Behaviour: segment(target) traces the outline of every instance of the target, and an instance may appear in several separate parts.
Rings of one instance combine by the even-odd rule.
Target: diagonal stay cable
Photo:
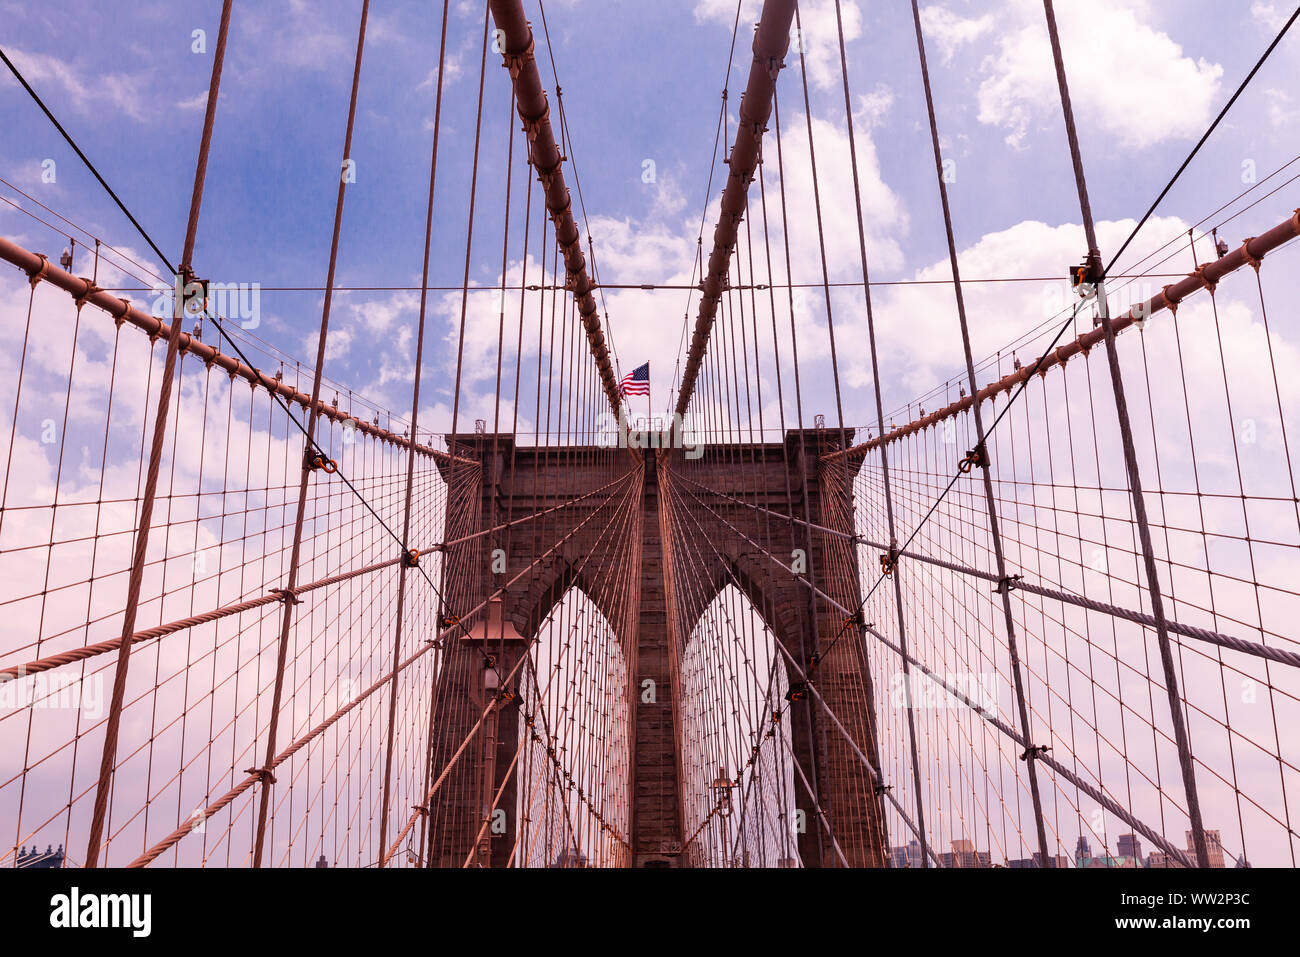
[[[1224,106],[1206,131],[1132,231],[1103,271],[1103,278],[1109,275],[1119,259],[1174,186],[1225,117],[1275,50],[1300,15],[1299,5]]]
[[[1300,7],[1299,6],[1240,85],[1153,203],[1103,272],[1103,276],[1109,272],[1201,149],[1300,15]],[[985,434],[985,442],[991,436],[1025,390],[1035,371],[1042,366],[1068,328],[1074,323],[1078,309],[1077,303],[1072,316],[1059,330],[1049,346],[1031,368],[1031,372],[1024,379]],[[959,471],[951,480],[919,522],[900,550],[905,551],[965,472]],[[882,573],[864,597],[858,608],[859,612],[889,574]],[[844,633],[852,619],[848,619],[827,648],[827,653]]]
[[[10,58],[0,48],[0,57],[32,98],[155,253],[170,273],[175,274],[176,269],[140,223],[36,92],[22,75]],[[388,534],[401,548],[404,554],[409,554],[407,546],[347,476],[336,468],[333,474],[341,480]],[[306,438],[310,452],[322,459],[327,459],[325,451],[293,412],[285,400],[272,391],[271,398],[279,404],[288,418]],[[211,319],[221,335],[245,364],[252,368],[252,361],[226,329],[222,317],[207,313],[205,308],[204,317]],[[441,593],[422,565],[415,565],[417,569],[441,601]],[[458,616],[451,616],[456,617],[458,626],[468,635],[468,626]]]

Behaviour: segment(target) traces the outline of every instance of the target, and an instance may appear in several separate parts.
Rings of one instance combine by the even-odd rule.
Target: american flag
[[[640,395],[649,396],[650,392],[649,377],[649,364],[648,362],[635,369],[621,380],[621,389],[624,396]]]

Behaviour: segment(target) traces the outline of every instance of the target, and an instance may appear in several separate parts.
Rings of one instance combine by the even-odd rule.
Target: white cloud
[[[801,46],[811,84],[820,89],[828,89],[840,83],[839,38],[834,0],[805,0],[799,9],[803,31],[796,35],[797,27],[792,27],[792,43],[786,58],[786,68],[798,70],[799,52]],[[736,23],[737,6],[732,0],[697,0],[694,9],[695,20],[700,23],[716,22],[730,30]],[[751,38],[749,32],[761,16],[762,5],[760,0],[743,0],[740,10],[737,41],[737,49],[747,48]],[[841,0],[844,39],[847,44],[861,36],[862,16],[856,0]],[[736,62],[743,64],[749,60],[738,56]]]
[[[882,122],[892,108],[895,100],[893,90],[883,82],[878,84],[871,92],[858,96],[858,107],[855,113],[855,122],[863,123],[867,127],[878,125]]]
[[[949,62],[960,47],[978,39],[991,30],[994,25],[994,18],[991,13],[977,18],[963,18],[942,6],[934,5],[921,9],[921,19],[923,31],[928,40],[932,40],[937,44],[944,61]]]
[[[1290,125],[1300,116],[1300,112],[1292,108],[1292,98],[1285,91],[1277,89],[1268,89],[1264,91],[1267,98],[1269,119],[1272,126],[1276,129]]]
[[[445,68],[447,84],[455,81],[462,73],[462,56],[455,54],[447,56]],[[438,71],[436,67],[430,70],[425,79],[418,85],[416,89],[436,89]]]
[[[882,367],[891,369],[888,385],[896,398],[907,399],[962,371],[964,365],[947,257],[916,271],[912,279],[939,284],[894,287],[877,299],[877,325]],[[1053,276],[1061,273],[1063,265],[1077,261],[1085,245],[1082,226],[1071,224],[1054,226],[1036,221],[1025,221],[983,237],[958,253],[963,280],[1016,276]],[[964,293],[976,360],[996,353],[1038,325],[1053,320],[1057,327],[1069,314],[1064,280],[1041,283],[966,283]],[[1138,249],[1186,232],[1188,226],[1180,220],[1157,217],[1145,226],[1133,248]],[[1161,284],[1154,281],[1112,288],[1112,309],[1117,315],[1123,308],[1156,294]],[[1137,223],[1133,220],[1098,222],[1098,236],[1103,249],[1116,249]],[[869,355],[865,354],[846,365],[853,386],[867,386],[871,381]],[[1166,272],[1192,271],[1190,252],[1167,264]],[[845,319],[858,323],[865,342],[865,317],[860,310],[845,309]],[[1020,356],[1026,362],[1035,358],[1026,352]]]
[[[1057,12],[1074,107],[1082,122],[1093,126],[1126,148],[1140,148],[1171,139],[1186,139],[1200,134],[1210,121],[1223,74],[1222,66],[1185,56],[1181,46],[1165,33],[1156,30],[1118,0],[1099,0],[1086,5],[1061,5]],[[1007,143],[1023,149],[1031,126],[1056,122],[1060,114],[1059,94],[1041,10],[1034,2],[1017,4],[1023,26],[1004,35],[997,54],[986,59],[983,68],[988,75],[978,90],[979,121],[1008,129]]]
[[[84,78],[79,69],[67,61],[51,55],[9,49],[7,53],[27,80],[38,89],[58,87],[68,96],[76,109],[82,113],[103,110],[114,113],[123,113],[138,121],[147,120],[150,112],[144,94],[145,76],[141,74],[108,73],[89,79]],[[3,82],[16,84],[6,76]]]
[[[1286,22],[1288,16],[1285,10],[1278,10],[1278,4],[1261,2],[1261,0],[1253,0],[1250,11],[1252,19],[1273,31],[1279,31]]]

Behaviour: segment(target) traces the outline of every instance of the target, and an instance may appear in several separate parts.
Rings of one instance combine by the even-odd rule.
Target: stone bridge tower
[[[449,646],[434,699],[434,769],[442,768],[466,739],[487,700],[482,647],[497,657],[496,672],[507,675],[527,649],[551,609],[572,586],[586,593],[616,630],[629,673],[631,721],[629,773],[631,863],[635,866],[692,866],[682,814],[680,731],[675,725],[676,668],[695,622],[721,590],[732,584],[746,595],[780,644],[807,670],[810,658],[845,628],[845,617],[813,589],[851,610],[861,602],[857,549],[848,538],[823,531],[830,528],[852,536],[852,475],[821,459],[840,436],[820,429],[788,432],[784,442],[707,447],[703,450],[525,446],[506,433],[455,436],[457,455],[482,462],[482,468],[442,465],[448,488],[448,542],[469,538],[444,550],[441,574],[449,604],[470,609],[506,585],[502,598],[466,627],[487,642],[462,638]],[[791,747],[796,760],[795,803],[803,815],[796,839],[804,866],[838,866],[841,853],[853,866],[885,866],[886,840],[879,792],[839,730],[829,727],[818,704],[807,698],[791,703]],[[484,866],[504,866],[515,841],[515,785],[506,773],[518,749],[519,717],[515,708],[503,707],[448,774],[429,817],[428,851],[432,866],[462,866],[483,824],[484,796],[504,786],[505,831],[480,840],[477,860]],[[852,627],[812,672],[816,687],[865,755],[879,768],[872,713],[860,703],[874,700],[859,629]],[[614,500],[639,524],[640,551],[624,607],[601,607],[605,591],[591,585],[619,563],[602,533],[615,514],[605,503]],[[688,596],[673,588],[673,569],[681,566],[683,536],[699,536],[691,504],[708,500],[709,591]],[[653,703],[645,703],[638,692],[648,678],[658,689]],[[605,492],[566,508],[555,507],[604,487]],[[545,559],[523,574],[517,574],[550,549]],[[553,508],[540,519],[521,520]],[[789,681],[800,680],[786,664]],[[808,569],[796,578],[790,567]]]

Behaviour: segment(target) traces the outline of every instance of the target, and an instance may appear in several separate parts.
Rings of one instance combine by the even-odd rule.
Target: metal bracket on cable
[[[1254,268],[1257,273],[1262,265],[1262,258],[1254,256],[1250,251],[1249,244],[1257,237],[1250,237],[1243,242],[1241,249],[1243,256],[1248,264]]]
[[[328,474],[333,474],[337,472],[338,468],[337,462],[324,456],[320,451],[309,449],[304,452],[304,470],[309,472],[318,470],[322,470]]]
[[[27,275],[33,290],[39,282],[47,276],[49,268],[49,261],[47,255],[38,253],[41,263],[40,269]]]
[[[277,783],[274,775],[269,767],[254,768],[246,769],[244,773],[252,776],[256,776],[262,784],[273,784]]]
[[[405,567],[412,568],[417,568],[419,565],[419,561],[421,553],[418,549],[409,549],[403,553],[402,560]]]
[[[269,590],[269,594],[275,594],[283,603],[291,605],[297,605],[302,603],[302,600],[293,593],[287,589],[275,588]]]
[[[74,298],[75,307],[79,310],[84,307],[89,298],[96,293],[103,291],[101,287],[97,286],[91,279],[85,277],[81,277],[86,284],[86,288],[82,294]]]
[[[518,53],[512,53],[502,50],[503,66],[509,70],[512,80],[517,78],[524,63],[533,58],[535,49],[535,39],[530,27],[528,45],[524,50]],[[502,32],[499,36],[505,36]]]
[[[985,443],[979,443],[973,450],[969,450],[959,465],[959,471],[963,474],[968,474],[976,468],[989,469],[991,464]]]
[[[1088,253],[1083,263],[1070,268],[1070,280],[1073,288],[1082,299],[1090,298],[1095,292],[1096,288],[1104,279],[1104,269],[1099,252],[1094,250]]]
[[[1011,575],[1000,580],[998,584],[993,590],[993,594],[1006,595],[1015,588],[1015,582],[1023,580],[1023,575]]]
[[[892,576],[897,567],[900,556],[900,552],[896,544],[890,546],[890,548],[888,552],[880,556],[880,563],[883,575],[887,577]]]
[[[522,128],[525,133],[528,140],[531,144],[535,142],[541,128],[548,123],[549,117],[549,105],[547,105],[544,111],[538,117],[526,117],[522,118]]]
[[[1047,752],[1051,750],[1050,746],[1029,746],[1020,757],[1020,760],[1028,762],[1046,757]]]
[[[445,630],[459,625],[461,619],[457,616],[444,614],[439,617],[439,629]]]
[[[790,686],[785,696],[786,700],[791,702],[800,701],[806,699],[808,694],[808,687],[806,683],[802,682],[793,682]]]

